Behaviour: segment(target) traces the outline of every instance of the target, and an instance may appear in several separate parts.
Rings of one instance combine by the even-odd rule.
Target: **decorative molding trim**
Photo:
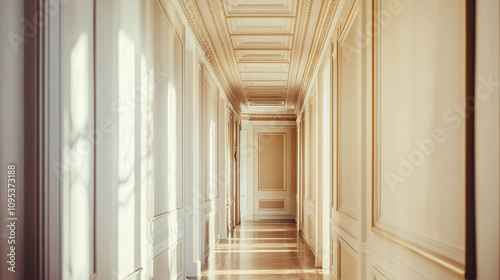
[[[159,255],[165,251],[184,238],[184,227],[179,225],[184,225],[184,214],[182,209],[178,210],[172,211],[165,215],[163,215],[159,218],[153,220],[152,225],[155,242],[153,246],[153,256],[155,257]]]
[[[208,31],[198,6],[196,0],[178,0],[184,14],[193,33],[196,37],[208,62],[211,66],[224,88],[226,95],[233,106],[239,114],[241,111],[241,107],[236,94],[232,87],[229,84],[227,80],[227,75],[220,66],[220,61],[215,51],[215,48]]]
[[[371,279],[376,280],[391,280],[395,278],[386,275],[390,275],[389,274],[385,272],[380,268],[376,265],[373,265],[371,268]]]
[[[416,246],[423,244],[428,244],[429,248],[425,248],[438,254],[445,255],[445,257],[459,264],[458,259],[465,259],[465,248],[457,246],[446,241],[441,241],[420,233],[417,233],[407,228],[397,225],[386,220],[379,216],[380,217],[375,217],[375,220],[373,228],[380,231],[384,231],[387,233],[391,234],[394,238],[398,238],[402,239],[408,243],[414,244]]]
[[[233,36],[244,35],[264,35],[268,33],[231,33],[227,21],[235,17],[227,14],[225,7],[226,3],[222,0],[177,0],[187,22],[196,37],[201,49],[205,56],[208,64],[212,66],[215,74],[220,81],[228,99],[233,105],[239,114],[244,106],[248,106],[247,88],[243,86],[244,82],[240,74],[244,72],[240,71],[237,50],[234,45]],[[277,33],[267,34],[271,36],[291,36],[291,48],[287,50],[289,57],[284,63],[290,64],[286,79],[288,84],[285,88],[285,102],[284,106],[288,111],[300,110],[302,103],[296,103],[306,98],[300,94],[309,87],[310,81],[328,38],[339,1],[335,0],[316,1],[310,0],[296,0],[294,15],[288,15],[287,17],[294,20],[293,33]],[[276,15],[266,15],[252,14],[250,18],[259,17],[279,17]],[[299,85],[298,81],[307,82]],[[255,61],[248,61],[248,63],[258,63]],[[257,49],[251,47],[252,51]]]
[[[321,26],[321,28],[316,30],[315,38],[313,42],[313,47],[309,56],[308,63],[306,67],[306,73],[304,74],[302,82],[299,91],[295,108],[295,112],[297,115],[300,111],[304,102],[307,92],[316,70],[318,63],[320,57],[324,48],[330,44],[326,44],[326,40],[330,31],[333,26],[332,23],[338,7],[339,0],[330,0],[323,2],[321,11],[325,11],[321,15],[318,26]]]
[[[468,248],[468,243],[476,244],[475,236],[468,235],[467,223],[471,223],[473,228],[474,220],[473,209],[465,209],[465,241],[463,247],[450,244],[445,240],[438,239],[387,221],[382,217],[381,204],[382,195],[381,190],[381,165],[380,161],[382,150],[382,145],[380,137],[381,119],[381,107],[380,102],[382,98],[380,86],[381,80],[380,73],[373,72],[373,91],[372,110],[373,128],[371,137],[373,142],[373,169],[374,175],[372,179],[372,202],[371,216],[372,222],[371,229],[374,233],[418,254],[432,262],[437,264],[466,279],[475,279],[476,267],[476,261],[468,262],[469,257],[475,258],[475,248]],[[379,37],[374,37],[372,41],[373,47],[373,69],[379,69],[381,64],[381,43]],[[469,140],[474,137],[473,122],[472,116],[472,123],[465,123],[465,147],[473,150],[473,144]],[[470,20],[475,18],[474,10],[469,9],[466,16],[466,26],[474,30],[475,20]],[[466,182],[463,188],[465,200],[467,206],[468,191],[473,192],[474,182]],[[381,1],[375,0],[373,9],[374,19],[378,19],[380,15]],[[474,54],[466,54],[466,67],[474,68]],[[466,91],[464,98],[474,96],[474,90],[472,86],[470,92]],[[465,80],[473,78],[464,73]],[[465,155],[466,162],[471,162],[466,159],[474,154]],[[472,31],[466,29],[467,35]],[[465,172],[474,172],[473,169]],[[473,39],[470,44],[475,44]],[[472,253],[467,250],[472,249]]]
[[[374,258],[378,260],[372,266],[376,267],[388,277],[393,280],[393,275],[389,275],[386,270],[382,270],[382,267],[391,267],[394,268],[396,267],[407,276],[412,276],[411,279],[430,279],[431,277],[427,271],[423,271],[416,268],[409,262],[392,254],[393,251],[384,247],[379,244],[362,243],[361,248],[363,253],[371,258]],[[383,266],[382,263],[386,263]],[[392,269],[391,272],[395,272]]]
[[[296,121],[297,119],[296,115],[292,114],[242,114],[241,117],[242,120],[257,121]]]
[[[257,139],[259,147],[258,151],[258,170],[257,168],[258,176],[258,185],[257,187],[258,191],[288,191],[287,172],[287,149],[288,151],[287,142],[288,144],[287,137],[287,132],[258,132],[258,139]],[[261,186],[262,185],[261,178],[262,180],[261,171],[261,152],[263,151],[263,147],[261,147],[261,137],[265,135],[283,136],[283,186],[278,189],[262,189]],[[265,145],[268,143],[264,143],[264,147]],[[260,205],[259,208],[260,211]]]
[[[286,211],[287,209],[287,205],[288,203],[286,198],[278,198],[274,199],[268,198],[264,198],[266,199],[258,199],[258,207],[259,211]],[[281,208],[267,208],[262,206],[261,203],[262,202],[283,202],[283,207]]]
[[[132,280],[136,279],[134,280],[140,279],[141,274],[143,270],[143,267],[140,267],[140,268],[136,270],[132,273],[124,278],[123,280]],[[98,276],[95,274],[94,274],[94,275]]]
[[[300,9],[301,13],[299,18],[299,14],[297,14],[297,21],[301,20],[305,17],[304,24],[305,28],[303,32],[300,37],[299,51],[296,54],[295,50],[297,50],[296,46],[297,42],[294,42],[294,47],[292,51],[292,57],[299,56],[299,61],[302,60],[303,50],[304,52],[304,47],[307,35],[307,30],[309,26],[312,11],[313,1],[304,1],[305,5],[307,5],[305,9]],[[290,71],[289,75],[295,80],[297,80],[300,68],[298,64],[295,64],[293,70]],[[295,100],[289,100],[289,96],[291,89],[290,87],[287,92],[287,104],[284,106],[288,107],[296,100],[298,99],[298,95],[294,98]],[[298,28],[299,24],[294,27]],[[298,40],[299,36],[295,36],[298,38],[295,40]],[[295,108],[297,108],[297,104],[295,104]],[[293,77],[292,75],[293,72]]]
[[[216,30],[218,39],[224,47],[223,53],[226,58],[226,60],[231,61],[227,59],[230,56],[234,56],[234,50],[231,45],[229,51],[225,48],[227,47],[224,43],[224,37],[229,38],[229,32],[227,29],[223,29],[223,31],[221,26],[226,26],[220,22],[225,20],[224,9],[220,9],[220,13],[222,13],[222,19],[217,15],[217,11],[214,7],[214,5],[219,7],[223,7],[224,3],[220,0],[217,5],[217,0],[207,0],[207,4],[209,8],[211,17]],[[246,105],[246,101],[245,94],[235,94],[234,97],[238,103],[242,103]],[[238,66],[233,63],[229,63],[233,68],[229,72],[232,76],[232,80],[238,80],[235,77],[235,73],[238,73]],[[227,43],[231,44],[230,39]],[[236,57],[234,57],[234,62],[236,61]],[[242,91],[241,86],[240,87],[239,91]],[[228,73],[226,71],[226,78]],[[227,98],[230,98],[229,94]],[[234,100],[229,100],[232,102]],[[224,35],[223,37],[222,31]],[[239,97],[243,96],[243,98]],[[227,53],[230,52],[230,54]]]

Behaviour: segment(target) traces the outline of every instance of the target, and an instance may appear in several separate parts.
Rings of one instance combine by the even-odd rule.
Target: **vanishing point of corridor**
[[[322,274],[321,269],[316,268],[314,264],[314,256],[310,249],[298,232],[294,220],[261,220],[259,221],[244,221],[241,225],[236,227],[227,240],[222,241],[215,246],[214,250],[208,259],[205,267],[202,271],[202,280],[250,280],[257,279],[310,280],[329,279],[328,274]]]

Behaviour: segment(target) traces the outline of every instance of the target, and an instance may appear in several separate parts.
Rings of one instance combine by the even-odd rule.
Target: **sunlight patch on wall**
[[[134,96],[135,82],[135,45],[131,38],[121,29],[118,34],[118,95],[119,109],[118,116],[119,120],[118,133],[118,178],[119,182],[118,189],[118,251],[118,273],[127,272],[135,270],[134,264],[135,246],[135,225],[136,221],[135,208],[136,201],[135,184],[135,100]]]
[[[91,186],[90,178],[91,170],[92,147],[86,136],[89,128],[89,101],[90,95],[88,83],[89,79],[89,50],[88,46],[89,42],[87,33],[81,33],[71,51],[70,60],[70,93],[66,95],[64,119],[64,143],[63,160],[65,165],[70,167],[63,177],[64,192],[68,195],[64,200],[67,204],[63,209],[69,209],[69,216],[65,220],[67,224],[64,228],[64,236],[69,236],[64,246],[69,248],[68,256],[70,260],[63,260],[69,262],[69,278],[74,279],[89,278],[90,253],[90,243],[92,242],[90,234],[91,229],[90,222],[90,199],[89,194]]]

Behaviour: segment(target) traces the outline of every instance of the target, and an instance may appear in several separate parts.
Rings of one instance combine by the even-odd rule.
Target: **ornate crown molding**
[[[296,121],[297,119],[296,115],[294,114],[242,114],[241,118],[243,119],[241,120],[258,121]]]
[[[301,61],[304,54],[305,44],[306,43],[307,31],[309,27],[312,12],[313,2],[312,0],[300,2],[301,9],[298,9],[302,12],[298,14],[297,19],[300,23],[303,19],[305,28],[304,28],[302,33],[297,38],[296,46],[299,48],[295,47],[292,51],[293,52],[292,56],[296,57],[297,61]],[[287,102],[286,106],[290,108],[299,97],[292,95],[289,93],[297,87],[289,86],[287,93],[287,97],[289,96],[292,98],[287,98]],[[300,71],[300,67],[299,63],[295,64],[293,70],[289,72],[293,80],[297,80]],[[296,34],[299,27],[297,23],[296,28]]]
[[[226,75],[220,66],[220,62],[214,47],[214,45],[208,31],[198,6],[196,0],[178,0],[184,14],[190,27],[197,39],[208,62],[214,71],[222,85],[228,99],[232,104],[235,110],[239,113],[241,112],[241,107],[235,92],[230,86],[227,80]]]
[[[234,60],[230,58],[233,55],[231,46],[226,46],[225,43],[230,43],[225,41],[224,38],[230,38],[229,32],[223,22],[225,19],[224,9],[224,5],[223,0],[207,0],[207,5],[208,5],[213,24],[214,24],[218,39],[220,44],[224,46],[224,54],[229,67],[233,67],[229,70],[229,74],[226,70],[226,78],[228,74],[232,76],[231,81],[239,81],[238,71],[238,67]],[[235,94],[234,97],[239,104],[248,104],[244,94]],[[229,53],[226,48],[229,47]],[[243,91],[240,87],[238,90]]]
[[[316,33],[314,37],[313,46],[312,50],[309,57],[306,69],[307,69],[303,78],[300,89],[298,95],[295,109],[295,113],[299,113],[304,103],[305,97],[318,64],[318,62],[324,48],[328,46],[328,44],[325,44],[329,33],[332,27],[332,23],[336,12],[338,7],[339,0],[330,0],[323,2],[322,11],[326,11],[321,14],[320,23],[321,21],[321,28],[316,29]],[[323,9],[323,6],[328,8]]]

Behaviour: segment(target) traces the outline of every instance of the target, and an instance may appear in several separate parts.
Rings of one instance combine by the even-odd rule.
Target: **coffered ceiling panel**
[[[249,100],[262,99],[277,99],[284,100],[286,97],[286,91],[282,90],[250,90],[246,92],[249,99]]]
[[[258,63],[267,62],[290,62],[290,51],[265,50],[236,50],[236,56],[237,62],[260,62]]]
[[[277,72],[282,72],[287,73],[289,70],[289,64],[285,63],[240,63],[238,64],[239,68],[239,72],[254,72],[258,71],[270,73]]]
[[[260,81],[286,81],[287,77],[287,73],[261,73],[255,72],[257,73],[241,73],[242,80],[247,81],[251,80]]]
[[[292,43],[292,36],[259,36],[239,35],[237,36],[232,36],[233,43],[236,50],[260,50],[258,49],[267,50],[290,50]]]
[[[283,106],[285,105],[285,101],[275,100],[276,101],[270,100],[252,100],[248,102],[253,106]]]
[[[267,89],[268,88],[283,88],[287,86],[287,82],[285,81],[273,80],[275,81],[244,81],[243,83],[244,87],[248,89],[253,88]]]
[[[226,15],[230,16],[255,15],[269,15],[294,16],[296,11],[296,0],[236,0],[232,1],[227,1],[225,6]]]
[[[253,18],[247,17],[242,18],[229,18],[228,21],[229,30],[231,35],[241,35],[256,34],[254,35],[262,34],[266,35],[271,34],[293,35],[294,25],[294,18],[279,18],[259,17]]]
[[[202,48],[219,77],[228,82],[227,94],[234,97],[229,100],[238,102],[237,106],[242,108],[243,113],[254,114],[272,114],[283,115],[296,113],[303,100],[305,91],[309,84],[323,46],[327,45],[325,39],[331,27],[338,0],[177,0],[197,37],[202,42]]]
[[[253,89],[266,90],[283,90],[287,87],[287,82],[285,81],[280,81],[277,80],[273,81],[244,81],[243,83],[243,87],[247,90]]]

